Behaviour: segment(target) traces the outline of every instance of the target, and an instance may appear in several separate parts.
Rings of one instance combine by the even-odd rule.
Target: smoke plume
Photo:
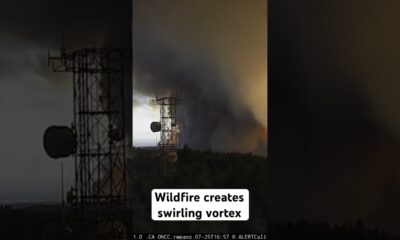
[[[228,1],[211,1],[191,2],[179,1],[155,1],[150,4],[145,1],[135,1],[134,6],[133,35],[134,89],[148,96],[160,96],[179,93],[183,103],[178,108],[178,116],[182,129],[180,142],[196,149],[211,149],[217,151],[253,152],[262,155],[266,155],[267,130],[266,113],[267,109],[266,102],[267,81],[266,76],[266,28],[265,1],[254,1],[250,4],[242,0]],[[242,31],[246,32],[241,37],[236,34]],[[235,22],[239,16],[245,21]],[[169,7],[169,11],[165,12],[165,7]],[[253,32],[247,32],[250,27]]]
[[[224,78],[236,78],[220,71],[216,64],[208,59],[202,59],[191,56],[180,55],[165,43],[156,42],[157,37],[153,36],[146,38],[135,38],[135,43],[134,52],[135,63],[134,74],[134,88],[150,96],[160,96],[180,93],[183,102],[178,108],[178,115],[183,126],[182,142],[196,149],[211,149],[219,151],[232,151],[265,153],[266,133],[265,127],[258,122],[252,112],[240,99],[236,99],[235,91],[228,83],[234,80]]]
[[[55,54],[60,50],[63,31],[67,49],[75,49],[81,47],[98,46],[131,47],[131,27],[132,21],[131,0],[117,1],[105,0],[97,1],[93,0],[83,1],[74,0],[70,1],[58,0],[19,1],[3,0],[0,4],[0,86],[2,93],[0,99],[0,106],[4,113],[1,123],[2,136],[0,142],[4,150],[0,155],[0,201],[56,201],[60,200],[59,191],[59,163],[49,158],[44,151],[42,144],[43,133],[49,125],[70,125],[73,118],[72,83],[70,74],[53,73],[47,65],[48,50]],[[65,181],[67,186],[73,182],[73,162],[66,158],[65,163],[66,177]]]
[[[348,223],[360,218],[370,227],[381,226],[393,231],[399,231],[398,221],[394,220],[400,213],[400,207],[395,203],[400,197],[400,179],[398,174],[400,153],[399,122],[400,111],[396,104],[400,101],[398,60],[400,34],[397,26],[400,3],[395,1],[321,1],[317,0],[303,1],[284,0],[286,1],[270,1],[270,22],[269,31],[271,100],[270,115],[269,189],[271,218],[290,221],[302,219]]]

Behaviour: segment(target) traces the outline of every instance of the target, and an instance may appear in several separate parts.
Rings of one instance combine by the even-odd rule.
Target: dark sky
[[[364,220],[371,227],[382,226],[392,231],[398,231],[400,227],[398,219],[400,212],[400,177],[398,173],[400,166],[400,93],[400,75],[399,68],[400,38],[399,17],[400,3],[396,1],[325,1],[315,0],[301,1],[284,0],[269,2],[269,144],[269,202],[271,219],[288,220],[306,219],[344,223],[354,222],[358,218]]]

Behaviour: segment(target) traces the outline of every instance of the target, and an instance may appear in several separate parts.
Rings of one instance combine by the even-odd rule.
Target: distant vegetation
[[[178,159],[176,163],[169,163],[161,160],[155,151],[140,149],[135,150],[133,165],[130,165],[132,186],[130,188],[132,192],[133,211],[134,219],[141,219],[139,221],[134,222],[134,230],[141,232],[151,232],[155,231],[164,232],[169,231],[178,232],[265,232],[267,224],[266,183],[266,158],[254,155],[250,153],[218,153],[210,151],[200,151],[184,148],[178,152]],[[155,222],[151,220],[150,212],[151,202],[150,193],[153,188],[240,188],[249,189],[250,193],[250,220],[246,222]]]
[[[332,225],[328,223],[312,223],[305,221],[290,223],[274,223],[268,222],[268,209],[266,192],[266,158],[250,154],[228,153],[216,153],[209,151],[196,151],[185,148],[179,151],[177,162],[172,164],[161,161],[157,152],[151,150],[135,149],[134,160],[129,163],[130,191],[130,201],[133,212],[133,222],[134,232],[160,233],[164,232],[181,233],[185,232],[230,233],[266,233],[273,240],[400,240],[399,236],[392,235],[380,229],[366,229],[361,221],[348,225]],[[151,206],[150,192],[154,188],[247,188],[250,192],[250,220],[246,222],[155,222],[151,220],[150,212]],[[9,206],[0,206],[0,239],[42,239],[44,229],[51,223],[61,222],[61,208],[57,206],[41,206],[18,209],[13,209]],[[67,211],[70,216],[73,211]]]

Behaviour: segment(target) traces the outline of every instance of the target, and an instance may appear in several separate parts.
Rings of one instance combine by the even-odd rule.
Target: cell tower
[[[159,124],[160,138],[158,145],[161,148],[174,149],[178,146],[178,141],[179,127],[177,123],[176,112],[176,108],[180,103],[179,97],[161,97],[153,100],[153,104],[159,105],[160,109],[160,120]]]
[[[79,207],[83,223],[96,229],[94,239],[128,239],[131,226],[131,218],[130,213],[127,209],[127,176],[125,122],[124,81],[131,78],[129,74],[132,67],[132,56],[130,51],[113,48],[84,48],[68,52],[63,49],[60,56],[49,56],[49,65],[54,72],[71,72],[73,76],[73,86],[74,118],[72,130],[76,138],[75,161],[75,187],[67,194],[67,198],[72,205]]]

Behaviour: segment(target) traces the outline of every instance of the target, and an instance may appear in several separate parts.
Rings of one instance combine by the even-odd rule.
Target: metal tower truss
[[[161,129],[159,147],[164,148],[175,148],[178,144],[178,139],[179,127],[177,123],[176,114],[176,106],[181,103],[179,97],[161,97],[153,100],[153,103],[160,106],[160,119]]]
[[[89,221],[95,220],[96,228],[108,229],[120,228],[113,223],[121,221],[111,216],[126,207],[127,195],[126,146],[124,114],[124,83],[129,77],[132,66],[132,56],[130,51],[112,48],[83,48],[74,51],[62,52],[60,56],[49,56],[49,66],[56,72],[69,72],[73,73],[74,119],[73,129],[76,137],[77,147],[75,154],[75,188],[70,197],[73,205],[80,206],[83,213],[83,217]]]

